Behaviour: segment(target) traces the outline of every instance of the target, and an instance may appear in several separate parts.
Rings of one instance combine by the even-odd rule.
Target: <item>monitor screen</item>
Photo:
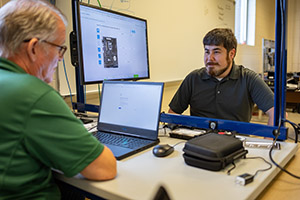
[[[109,10],[83,3],[78,2],[76,12],[76,31],[77,37],[78,59],[81,75],[81,84],[87,84],[100,83],[106,80],[135,80],[149,78],[148,42],[147,39],[147,22],[146,20]]]

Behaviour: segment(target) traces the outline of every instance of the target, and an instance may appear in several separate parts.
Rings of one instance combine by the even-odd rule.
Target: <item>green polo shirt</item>
[[[185,78],[169,105],[173,111],[180,114],[186,110],[190,105],[190,115],[195,116],[231,120],[249,122],[252,115],[253,104],[257,104],[258,108],[265,112],[274,106],[274,96],[272,91],[265,83],[255,72],[240,65],[233,65],[232,69],[229,75],[220,81],[213,77],[207,74],[205,67],[200,69],[195,70],[192,72]]]
[[[60,194],[58,188],[55,184],[52,176],[51,167],[60,170],[66,175],[70,177],[76,175],[101,154],[104,146],[97,141],[85,128],[81,122],[75,117],[59,94],[51,87],[39,79],[26,73],[23,69],[6,59],[0,58],[0,199],[60,199]]]

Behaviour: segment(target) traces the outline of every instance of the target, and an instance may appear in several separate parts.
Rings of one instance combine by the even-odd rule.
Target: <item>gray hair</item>
[[[0,56],[6,58],[15,55],[19,49],[24,40],[34,38],[38,38],[42,40],[46,39],[51,41],[56,39],[55,31],[56,33],[57,29],[58,16],[67,26],[67,20],[64,14],[57,8],[51,4],[43,0],[12,0],[5,4],[0,10]]]

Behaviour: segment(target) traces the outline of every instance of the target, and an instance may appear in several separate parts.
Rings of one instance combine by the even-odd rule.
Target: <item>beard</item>
[[[207,68],[207,72],[210,76],[217,77],[224,73],[229,67],[229,65],[226,66],[226,67],[222,69],[218,69],[215,67],[209,67]]]
[[[215,77],[219,77],[221,75],[230,67],[231,63],[230,58],[229,60],[229,56],[228,54],[226,59],[227,63],[227,66],[223,68],[219,69],[220,66],[219,63],[215,62],[210,62],[206,63],[206,70],[209,75]]]

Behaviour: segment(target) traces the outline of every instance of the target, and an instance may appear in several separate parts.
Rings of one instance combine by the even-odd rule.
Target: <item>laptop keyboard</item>
[[[100,132],[96,132],[94,135],[98,140],[105,144],[107,144],[124,147],[126,148],[135,149],[141,146],[147,145],[148,144],[152,142],[152,141],[138,138],[130,137],[108,133]]]

